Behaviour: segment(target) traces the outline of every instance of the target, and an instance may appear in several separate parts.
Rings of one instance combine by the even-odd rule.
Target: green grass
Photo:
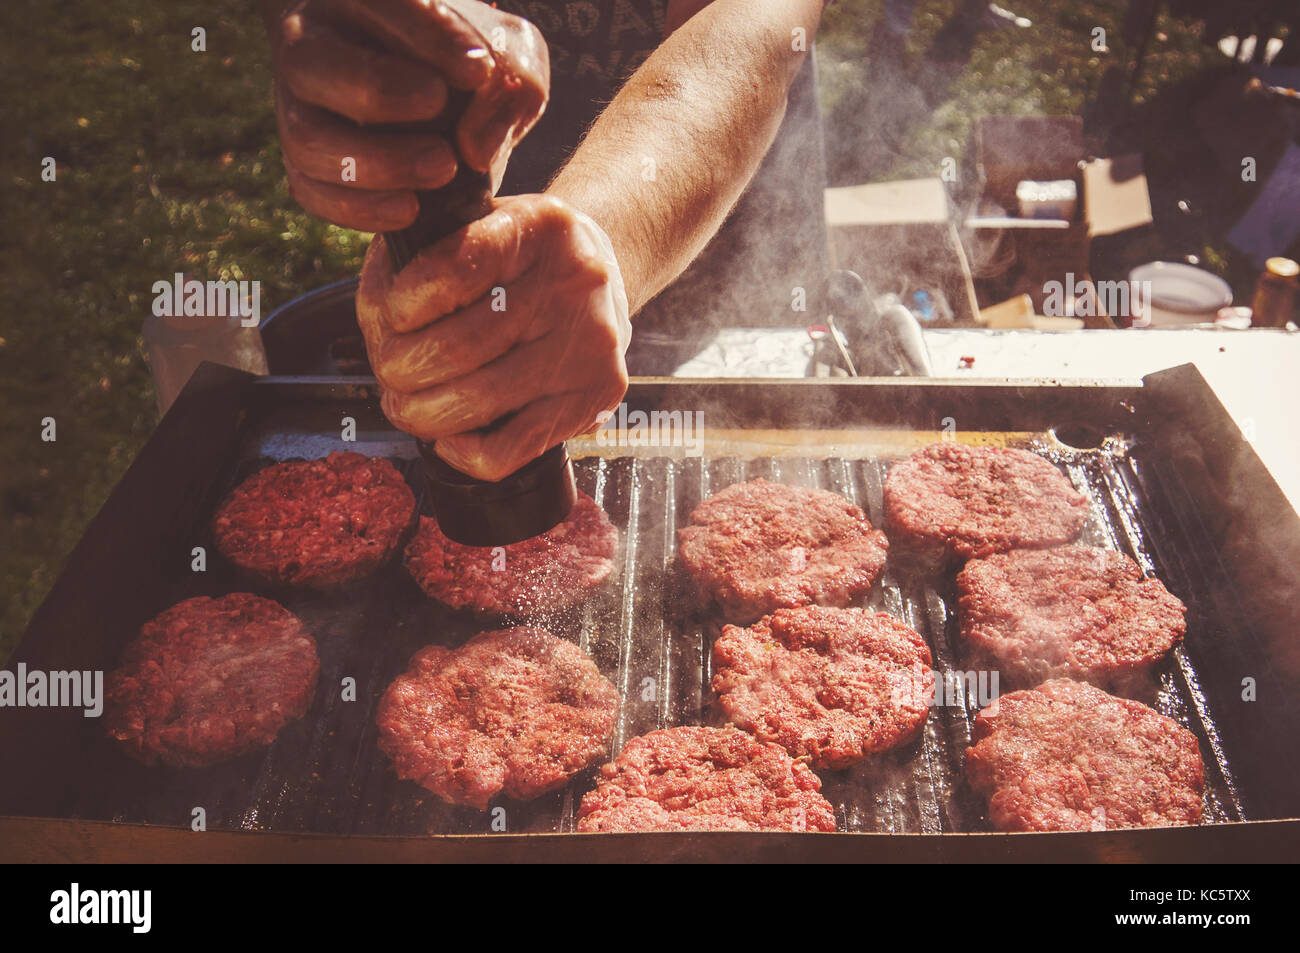
[[[262,281],[264,312],[302,291],[357,272],[365,245],[360,236],[316,221],[299,210],[286,191],[276,139],[266,41],[260,19],[235,2],[79,0],[52,8],[31,0],[8,0],[0,14],[7,49],[1,62],[8,157],[3,206],[3,282],[9,302],[0,319],[0,416],[6,461],[0,471],[0,516],[6,537],[0,552],[0,659],[5,657],[81,533],[147,438],[158,417],[138,331],[152,301],[151,283],[181,270],[200,278],[243,277]],[[57,159],[57,181],[42,182],[39,165],[45,155]],[[207,30],[207,52],[192,52],[189,37],[195,25]],[[41,418],[57,420],[57,442],[40,441]]]
[[[248,278],[262,281],[264,311],[307,290],[358,271],[366,237],[317,222],[298,209],[287,193],[275,135],[266,41],[251,4],[192,0],[72,0],[54,7],[35,0],[7,0],[0,8],[5,47],[0,63],[7,159],[0,232],[6,305],[0,318],[0,424],[5,439],[0,479],[0,598],[0,659],[5,658],[81,533],[157,423],[151,385],[138,334],[156,281],[180,269],[200,278]],[[1128,57],[1120,42],[1115,3],[1056,0],[1006,0],[1006,5],[1035,21],[1032,40],[1016,28],[985,31],[965,63],[946,71],[929,68],[919,59],[954,7],[950,1],[926,0],[890,74],[871,49],[870,31],[879,16],[880,0],[843,0],[828,9],[818,51],[832,175],[842,183],[934,174],[943,156],[962,156],[977,114],[1074,113],[1088,105],[1107,59]],[[1208,54],[1189,30],[1162,22],[1168,37],[1154,47],[1139,99],[1205,63]],[[1087,47],[1093,25],[1107,27],[1112,52],[1100,57]],[[40,181],[40,162],[47,155],[58,160],[57,182]],[[196,25],[207,30],[207,52],[191,52],[190,35]],[[41,419],[57,418],[57,442],[40,441]],[[894,137],[881,148],[870,147],[883,127]]]

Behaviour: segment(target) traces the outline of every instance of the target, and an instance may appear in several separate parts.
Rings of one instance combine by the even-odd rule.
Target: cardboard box
[[[1097,158],[1085,163],[1082,169],[1082,195],[1085,219],[1090,237],[1105,236],[1152,224],[1154,220],[1146,177],[1142,170],[1142,160],[1140,154],[1110,158]]]
[[[1091,240],[1096,236],[1106,236],[1151,224],[1152,214],[1149,195],[1138,155],[1085,161],[1081,119],[1077,117],[986,117],[977,121],[974,145],[982,183],[980,213],[1006,216],[994,222],[967,221],[969,226],[1001,231],[1007,267],[1000,274],[984,274],[975,284],[979,305],[987,307],[1019,294],[1028,294],[1039,314],[1044,310],[1048,282],[1091,281]],[[1080,198],[1073,218],[1058,228],[1043,228],[1044,223],[1016,220],[1016,187],[1022,180],[1075,180]],[[1084,317],[1087,328],[1108,328],[1116,326],[1110,316],[1101,314]]]

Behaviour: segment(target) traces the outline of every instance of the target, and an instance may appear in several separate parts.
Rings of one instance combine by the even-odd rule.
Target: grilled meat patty
[[[1196,824],[1201,818],[1205,771],[1195,736],[1176,722],[1135,701],[1115,697],[1085,683],[1056,678],[1035,688],[1006,694],[976,716],[973,747],[967,749],[966,775],[973,790],[988,798],[990,822],[1000,831],[1071,831]]]
[[[943,441],[923,448],[890,468],[884,488],[885,529],[899,556],[926,569],[936,569],[950,563],[1014,549],[1054,546],[1074,541],[1082,530],[1088,516],[1088,501],[1051,462],[1026,450],[995,447],[975,447]]]
[[[606,756],[619,702],[618,692],[580,648],[539,628],[518,627],[481,633],[456,650],[430,645],[413,655],[409,668],[388,687],[377,710],[378,745],[391,759],[399,777],[416,781],[445,801],[484,809],[498,793],[520,800],[531,799],[565,784],[573,775]]]
[[[614,571],[620,534],[605,512],[587,495],[581,492],[568,518],[544,534],[502,547],[472,547],[452,541],[441,532],[435,520],[424,516],[406,552],[408,571],[427,595],[453,608],[525,618],[575,604],[609,579]]]
[[[806,765],[795,761],[778,745],[762,742],[734,728],[678,727],[655,731],[630,740],[615,761],[603,766],[597,787],[584,796],[579,811],[578,831],[671,831],[692,830],[835,831],[834,810],[820,793],[820,781]]]
[[[792,487],[759,479],[730,486],[701,503],[693,512],[690,525],[679,530],[679,550],[684,566],[701,590],[712,595],[730,622],[746,624],[777,609],[812,604],[848,606],[866,594],[886,563],[886,535],[872,527],[865,513],[850,501],[829,491]]]
[[[218,551],[232,563],[269,584],[329,588],[367,576],[394,554],[414,515],[414,496],[401,475],[388,461],[351,452],[335,452],[323,459],[285,462],[266,467],[246,479],[223,500],[213,518],[212,529]]]
[[[1185,633],[1185,606],[1157,579],[1145,577],[1136,563],[1123,553],[1086,546],[1068,546],[1042,550],[1018,550],[969,561],[957,577],[962,634],[976,656],[996,666],[1010,684],[1023,687],[1062,675],[1105,687],[1152,666],[1178,643]]]
[[[870,755],[905,744],[918,736],[934,696],[931,654],[921,635],[889,615],[862,610],[812,606],[779,610],[747,628],[726,626],[713,647],[714,673],[711,685],[730,721],[764,741],[775,742],[796,758],[808,759],[814,768],[843,768]]]
[[[139,761],[177,766],[205,766],[269,744],[286,724],[304,715],[313,700],[319,668],[315,642],[296,617],[274,601],[246,593],[234,593],[217,598],[195,597],[176,604],[145,624],[123,653],[120,666],[107,677],[105,722],[108,733]]]

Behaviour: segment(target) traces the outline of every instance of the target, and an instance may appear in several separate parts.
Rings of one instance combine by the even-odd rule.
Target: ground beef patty
[[[1034,689],[1008,693],[978,714],[974,732],[975,745],[967,750],[967,777],[972,789],[988,798],[991,824],[1001,831],[1064,831],[1195,824],[1201,819],[1204,769],[1196,737],[1176,722],[1137,702],[1112,696],[1088,684],[1057,678]]]
[[[957,577],[962,634],[975,654],[998,668],[1011,685],[1026,686],[1063,675],[1106,687],[1150,666],[1181,640],[1185,631],[1185,607],[1157,578],[1146,579],[1137,564],[1120,552],[1084,546],[1069,546],[1045,550],[1018,550],[968,562]]]
[[[484,809],[498,793],[526,801],[563,785],[570,777],[606,756],[619,702],[618,692],[580,648],[539,628],[519,627],[481,633],[456,650],[431,645],[413,655],[409,668],[388,687],[378,708],[379,747],[392,759],[398,776],[415,781],[447,802]]]
[[[747,629],[728,625],[713,645],[714,676],[711,684],[730,720],[763,741],[776,742],[794,757],[808,759],[814,768],[842,768],[873,754],[904,744],[918,736],[934,697],[931,653],[921,635],[891,616],[860,609],[812,607],[778,610]]]
[[[656,731],[630,740],[615,761],[602,767],[599,785],[583,797],[579,813],[578,831],[675,831],[686,830],[835,831],[834,811],[820,792],[820,781],[805,764],[795,761],[778,745],[762,742],[734,728],[678,727]]]
[[[396,549],[414,514],[414,494],[390,462],[350,452],[334,452],[324,459],[285,462],[263,468],[236,487],[221,504],[213,518],[213,533],[218,550],[231,562],[270,584],[329,588],[367,575],[387,560]]]
[[[217,597],[195,597],[174,605],[146,624],[124,651],[120,667],[108,675],[105,718],[108,734],[124,744],[132,756],[146,763],[203,767],[269,744],[285,724],[304,715],[312,702],[319,669],[315,643],[297,618],[276,602],[243,592]]]
[[[679,530],[679,550],[684,566],[700,588],[713,596],[730,622],[748,623],[777,609],[812,604],[848,606],[866,594],[884,566],[888,544],[884,534],[872,527],[863,511],[845,498],[829,491],[792,487],[760,479],[732,485],[701,503],[693,512],[690,525]]]
[[[927,446],[891,467],[884,488],[886,531],[902,557],[928,568],[937,568],[946,563],[1019,548],[1038,548],[1071,542],[1079,535],[1088,517],[1088,502],[1052,463],[1030,452],[1017,449],[970,446],[945,442]]]
[[[408,571],[428,596],[454,608],[525,617],[575,604],[612,576],[619,539],[618,531],[604,511],[588,495],[581,493],[566,519],[544,534],[502,547],[472,547],[452,541],[441,532],[435,519],[421,516],[419,529],[406,550]]]

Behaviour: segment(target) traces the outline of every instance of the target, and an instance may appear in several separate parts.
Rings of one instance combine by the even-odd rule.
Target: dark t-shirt
[[[791,88],[785,120],[762,166],[719,233],[685,273],[637,315],[628,361],[632,374],[665,374],[694,354],[718,327],[799,325],[807,322],[809,315],[792,311],[793,289],[803,287],[811,296],[826,270],[823,198],[825,179],[821,124],[816,98],[814,69],[811,56]],[[546,112],[512,157],[501,192],[512,194],[541,191],[581,141],[583,134],[632,73],[663,40],[667,0],[497,0],[497,8],[530,19],[544,35],[551,55],[551,98]]]

